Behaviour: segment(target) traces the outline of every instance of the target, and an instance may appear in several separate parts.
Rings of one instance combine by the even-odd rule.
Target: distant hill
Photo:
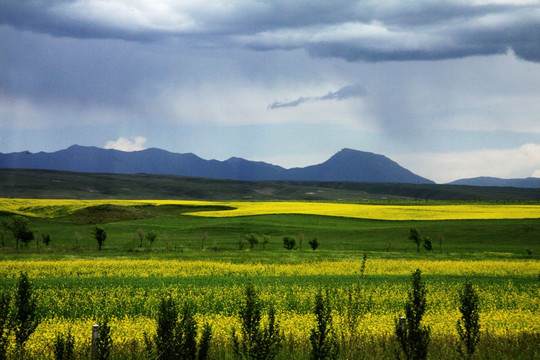
[[[448,184],[453,185],[458,185],[481,186],[510,187],[523,188],[540,188],[540,178],[534,178],[532,177],[520,179],[504,179],[492,177],[474,177],[476,178],[470,178],[457,180]]]
[[[0,169],[0,198],[60,198],[83,199],[183,199],[206,200],[306,200],[355,201],[377,201],[400,200],[409,201],[415,199],[429,200],[540,201],[540,189],[531,189],[507,187],[487,187],[429,184],[337,182],[319,181],[243,181],[188,177],[172,175],[124,174],[107,174],[40,170]]]
[[[335,181],[432,184],[431,180],[418,176],[382,155],[348,149],[343,149],[324,163],[302,168],[286,169],[282,167],[262,162],[257,162],[234,157],[224,161],[202,159],[193,153],[179,154],[155,148],[132,152],[74,145],[66,149],[50,153],[41,152],[37,153],[24,152],[0,154],[0,168],[39,169],[94,173],[133,174],[141,173],[163,175],[177,175],[195,177],[238,180],[290,180]]]

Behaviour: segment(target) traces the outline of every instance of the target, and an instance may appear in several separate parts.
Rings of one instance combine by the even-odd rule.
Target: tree
[[[111,329],[108,323],[108,319],[103,319],[99,325],[99,333],[98,337],[96,341],[96,345],[95,358],[98,360],[106,360],[110,358],[113,343],[111,336]]]
[[[156,336],[153,338],[156,345],[157,357],[164,360],[172,359],[175,357],[176,349],[174,348],[175,344],[175,330],[177,325],[178,315],[177,307],[175,302],[171,297],[161,298],[160,306],[158,310]]]
[[[457,323],[457,329],[461,344],[458,348],[459,354],[464,355],[462,347],[464,347],[468,359],[470,359],[474,353],[480,336],[479,309],[479,301],[478,296],[471,282],[467,279],[459,295],[460,304],[459,309],[461,316]]]
[[[144,232],[141,228],[137,229],[137,235],[140,241],[139,247],[143,247],[143,240],[145,236],[144,237]]]
[[[408,294],[409,301],[405,305],[405,316],[404,321],[400,319],[395,323],[395,333],[407,360],[425,360],[427,357],[427,352],[430,339],[430,328],[421,324],[422,318],[426,309],[426,291],[425,286],[421,280],[421,272],[418,268],[413,274],[413,288]]]
[[[107,237],[106,231],[105,231],[103,227],[99,226],[96,226],[92,233],[98,244],[98,250],[101,250],[104,243]]]
[[[256,291],[252,284],[248,283],[245,290],[245,301],[242,305],[239,312],[242,329],[242,336],[241,341],[236,335],[236,330],[233,328],[232,340],[233,344],[233,350],[237,358],[263,360],[270,360],[276,358],[282,343],[282,336],[278,325],[275,319],[275,311],[273,306],[270,307],[268,314],[268,322],[266,327],[261,327],[262,307]]]
[[[262,238],[263,250],[266,250],[266,246],[269,242],[269,236],[267,235],[262,235]]]
[[[62,334],[57,334],[53,346],[54,344],[53,352],[55,360],[70,360],[75,359],[74,354],[74,336],[69,331],[66,337]]]
[[[42,239],[44,244],[47,246],[50,244],[51,239],[49,234],[48,233],[46,234],[42,234]]]
[[[161,360],[176,359],[193,359],[204,360],[208,357],[208,352],[212,335],[211,325],[205,324],[199,343],[197,343],[197,323],[194,317],[193,305],[186,303],[183,307],[179,318],[178,308],[175,301],[170,297],[162,298],[160,305],[158,314],[156,334],[154,337],[157,351],[157,358]]]
[[[8,325],[10,305],[11,300],[10,295],[6,292],[2,292],[0,295],[0,360],[4,360],[7,359],[7,351],[9,343],[9,329]]]
[[[319,246],[320,245],[317,239],[318,238],[313,238],[313,239],[309,241],[309,245],[311,246],[312,250],[316,250]]]
[[[311,345],[311,352],[310,359],[315,360],[336,359],[338,354],[338,344],[334,337],[332,326],[332,321],[331,308],[329,303],[328,294],[324,297],[320,291],[315,295],[315,303],[314,312],[317,322],[311,333],[309,340]]]
[[[290,250],[294,249],[296,245],[296,241],[294,238],[290,237],[284,237],[283,240],[283,245],[285,249]]]
[[[410,230],[409,239],[413,241],[417,246],[417,251],[419,254],[420,250],[421,240],[419,232],[414,228],[411,228]]]
[[[432,239],[430,237],[426,237],[425,239],[424,237],[424,242],[423,247],[428,251],[432,251],[433,248],[432,243]]]
[[[34,234],[29,228],[28,219],[24,217],[20,216],[13,216],[12,218],[4,222],[3,224],[6,229],[11,232],[13,236],[16,240],[16,248],[18,249],[19,245],[19,241],[23,242],[27,246],[30,241],[34,239]]]
[[[38,326],[39,322],[37,313],[35,300],[33,295],[30,281],[25,273],[21,273],[16,292],[15,301],[13,323],[13,327],[15,335],[16,344],[19,350],[23,350],[25,343]]]
[[[157,238],[157,233],[156,235],[155,231],[151,230],[146,234],[146,238],[148,241],[150,245],[151,248],[153,244],[153,243]]]
[[[254,246],[259,243],[259,241],[258,237],[254,233],[250,233],[245,236],[246,241],[249,243],[250,250],[253,250]]]

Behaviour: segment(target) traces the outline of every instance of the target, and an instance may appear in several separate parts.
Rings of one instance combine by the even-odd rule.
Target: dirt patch
[[[255,191],[256,193],[264,195],[273,195],[276,191],[276,189],[274,188],[266,187],[268,188],[256,189]]]
[[[136,207],[130,207],[113,205],[105,204],[107,205],[102,205],[85,208],[63,217],[59,218],[60,221],[82,224],[87,224],[110,223],[115,222],[137,220],[155,217],[156,216],[143,209]]]

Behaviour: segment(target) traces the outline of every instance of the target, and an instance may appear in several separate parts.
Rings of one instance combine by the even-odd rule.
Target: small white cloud
[[[532,177],[536,178],[540,178],[540,170],[535,170],[532,175]]]
[[[138,136],[136,137],[132,137],[129,139],[125,137],[121,137],[114,141],[107,141],[104,147],[106,149],[113,149],[123,151],[139,151],[145,149],[144,145],[147,140],[145,137]]]

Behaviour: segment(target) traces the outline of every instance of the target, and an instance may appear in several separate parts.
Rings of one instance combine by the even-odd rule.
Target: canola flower
[[[129,277],[149,278],[154,277],[248,276],[311,276],[356,275],[360,273],[361,260],[326,261],[310,262],[295,264],[257,263],[236,263],[225,261],[197,260],[126,260],[122,259],[112,260],[81,259],[77,260],[37,260],[33,261],[17,260],[5,260],[0,263],[0,276],[5,278],[16,277],[22,270],[32,278],[103,278],[112,277],[116,278]],[[478,275],[501,276],[507,275],[522,276],[537,276],[540,272],[540,262],[532,260],[528,261],[494,260],[436,260],[370,259],[369,265],[365,270],[365,275],[408,275],[417,268],[421,268],[425,275]]]
[[[233,209],[228,210],[188,212],[187,215],[211,217],[228,217],[279,214],[301,214],[385,220],[455,220],[478,219],[511,219],[540,218],[540,205],[481,205],[477,204],[459,205],[379,205],[336,203],[304,202],[266,202],[206,201],[168,200],[68,200],[46,199],[0,199],[0,211],[7,211],[23,215],[51,218],[68,214],[87,207],[108,204],[122,206],[153,205],[216,206],[225,206]]]

